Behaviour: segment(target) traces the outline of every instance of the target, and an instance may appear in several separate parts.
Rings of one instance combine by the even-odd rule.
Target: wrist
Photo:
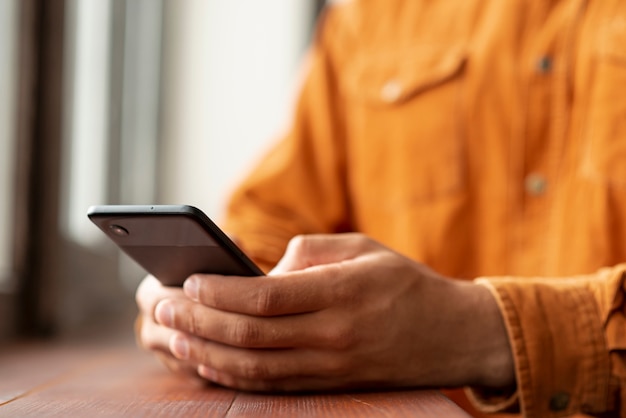
[[[468,374],[467,379],[468,385],[487,388],[507,389],[515,387],[515,372],[513,356],[504,320],[494,297],[487,288],[478,284],[462,282],[454,282],[461,295],[458,314],[467,319],[467,330],[462,334],[465,341],[461,342],[466,348],[466,357]]]

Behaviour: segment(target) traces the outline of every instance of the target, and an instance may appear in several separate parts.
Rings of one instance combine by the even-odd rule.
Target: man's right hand
[[[136,294],[145,321],[138,335],[145,348],[165,353],[161,356],[170,368],[194,373],[193,368],[198,364],[199,373],[209,381],[239,390],[317,390],[375,387],[407,387],[426,386],[447,387],[472,386],[494,388],[508,388],[515,384],[513,359],[502,317],[493,295],[483,286],[449,279],[360,234],[300,236],[292,240],[284,257],[269,277],[256,277],[240,280],[205,274],[194,275],[185,282],[185,294],[179,289],[164,288],[153,278],[147,279]],[[186,362],[177,362],[170,352]]]

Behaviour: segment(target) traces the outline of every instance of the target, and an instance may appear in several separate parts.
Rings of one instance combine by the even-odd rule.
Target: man
[[[626,104],[619,86],[626,86],[626,3],[619,0],[520,0],[498,1],[356,0],[329,7],[312,49],[307,74],[289,132],[234,193],[225,227],[257,262],[269,269],[284,256],[270,277],[241,280],[212,276],[193,276],[182,289],[166,289],[148,277],[136,293],[142,314],[139,336],[142,345],[159,353],[171,368],[190,371],[222,385],[253,390],[280,390],[412,386],[471,387],[470,398],[484,412],[520,411],[527,416],[566,416],[576,413],[626,415],[626,338],[624,278],[626,250]],[[355,230],[365,235],[336,234]],[[303,234],[332,234],[295,238]]]

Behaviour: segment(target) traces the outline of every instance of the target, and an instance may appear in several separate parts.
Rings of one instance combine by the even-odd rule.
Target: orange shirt
[[[518,397],[497,404],[494,399],[475,400],[483,410],[501,410],[515,400],[527,416],[563,416],[575,411],[598,412],[614,409],[620,396],[626,416],[626,333],[624,287],[626,252],[626,2],[622,0],[353,0],[329,7],[310,53],[306,75],[288,133],[257,166],[233,195],[226,221],[227,230],[240,238],[248,253],[267,268],[281,257],[289,239],[296,234],[359,231],[451,277],[477,280],[492,290],[503,312],[514,351],[518,383]]]

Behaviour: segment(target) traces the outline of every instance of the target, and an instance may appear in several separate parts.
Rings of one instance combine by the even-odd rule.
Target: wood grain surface
[[[410,390],[389,392],[299,394],[295,395],[244,393],[213,386],[188,378],[174,375],[163,369],[150,355],[127,344],[117,347],[62,345],[47,346],[26,344],[15,346],[0,351],[0,417],[230,417],[312,417],[469,417],[464,412],[437,391]]]

